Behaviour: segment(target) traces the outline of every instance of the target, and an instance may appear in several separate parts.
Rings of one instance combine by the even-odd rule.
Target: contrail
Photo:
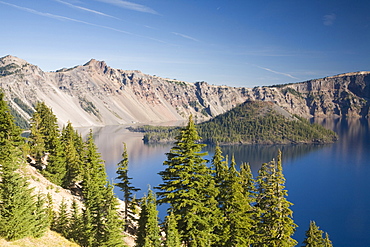
[[[287,73],[280,72],[272,70],[273,69],[265,68],[266,67],[255,66],[261,69],[263,69],[270,72],[277,74],[283,75],[294,79],[300,79],[298,78],[293,76]]]

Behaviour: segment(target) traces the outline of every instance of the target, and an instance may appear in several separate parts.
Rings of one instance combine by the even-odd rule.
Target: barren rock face
[[[8,101],[13,108],[26,119],[30,118],[35,105],[39,101],[43,101],[52,109],[62,125],[70,121],[75,127],[84,126],[97,126],[121,124],[129,124],[134,122],[145,123],[158,123],[171,121],[186,120],[191,113],[197,121],[205,121],[230,109],[247,100],[254,100],[273,101],[291,113],[306,117],[319,116],[369,116],[370,80],[370,72],[362,72],[347,74],[299,83],[272,87],[240,88],[210,85],[205,82],[192,83],[143,74],[139,71],[128,71],[110,68],[105,62],[92,59],[84,65],[52,72],[44,72],[36,66],[32,65],[21,59],[11,56],[7,56],[0,59],[0,85],[5,93]]]

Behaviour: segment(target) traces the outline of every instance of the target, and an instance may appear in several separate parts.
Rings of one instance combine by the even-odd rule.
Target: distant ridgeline
[[[202,143],[214,144],[218,143],[223,145],[232,144],[285,144],[308,143],[331,143],[336,141],[338,137],[335,132],[327,129],[318,124],[312,124],[307,120],[296,115],[292,115],[272,102],[254,101],[246,101],[233,109],[210,120],[197,125],[198,133],[202,138]],[[140,127],[130,128],[131,131],[144,132],[144,142],[148,143],[165,142],[174,142],[174,137],[179,134],[180,127],[175,127],[153,126],[145,125]]]

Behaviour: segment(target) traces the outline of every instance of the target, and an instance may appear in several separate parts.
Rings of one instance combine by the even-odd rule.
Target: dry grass
[[[14,241],[9,242],[3,239],[0,239],[0,246],[3,247],[78,247],[80,246],[75,243],[73,243],[69,241],[57,233],[49,230],[45,233],[43,237],[39,238],[35,238],[29,237]]]

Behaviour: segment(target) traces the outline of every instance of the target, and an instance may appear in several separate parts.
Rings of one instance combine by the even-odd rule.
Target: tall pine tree
[[[258,241],[255,246],[283,246],[285,247],[294,246],[298,243],[292,237],[297,226],[294,222],[292,216],[293,212],[289,207],[293,204],[287,200],[287,192],[285,189],[285,179],[282,172],[282,156],[281,151],[279,151],[277,161],[274,160],[268,163],[263,164],[260,170],[257,179],[257,184],[258,194],[256,204],[260,211],[260,215],[257,219],[257,235]]]
[[[36,106],[35,111],[31,120],[31,133],[29,138],[29,142],[31,152],[31,156],[35,158],[38,163],[42,164],[41,157],[47,155],[48,157],[46,169],[42,171],[42,174],[54,183],[61,186],[66,172],[65,162],[64,155],[64,151],[60,141],[60,133],[58,128],[57,119],[51,109],[43,102],[39,102]]]
[[[82,180],[83,169],[82,168],[83,144],[82,137],[75,131],[70,122],[68,122],[67,126],[62,129],[61,137],[61,141],[63,148],[65,152],[66,173],[63,179],[63,188],[76,188]]]
[[[81,241],[78,243],[84,246],[92,247],[109,246],[123,246],[123,243],[120,226],[122,224],[118,218],[117,211],[117,200],[114,196],[112,186],[107,183],[107,176],[104,164],[94,142],[92,130],[89,135],[85,144],[84,159],[84,171],[82,185],[82,195],[83,193],[85,207],[82,214],[82,219],[83,225]]]
[[[70,217],[69,210],[64,198],[63,198],[60,205],[59,206],[59,210],[54,220],[53,226],[52,229],[53,230],[61,234],[65,237],[66,237],[69,235],[70,227]]]
[[[314,221],[310,221],[309,229],[306,232],[306,237],[303,243],[305,247],[332,247],[332,245],[331,240],[330,242],[327,232],[324,239],[323,237],[323,233],[325,233],[321,230],[319,228]]]
[[[329,236],[328,233],[325,233],[324,243],[324,247],[333,247],[333,245],[330,239],[329,240]]]
[[[162,177],[163,183],[159,185],[158,189],[159,203],[169,203],[177,221],[180,234],[186,246],[211,246],[217,239],[214,230],[218,223],[219,213],[216,198],[218,192],[212,174],[214,173],[206,166],[206,160],[202,158],[207,153],[200,153],[204,145],[197,143],[200,139],[191,116],[187,125],[176,138],[175,146],[167,154],[167,159],[164,163],[166,169],[159,173]]]
[[[102,230],[103,226],[102,211],[104,200],[105,186],[107,182],[107,177],[103,161],[100,155],[94,142],[92,129],[90,131],[85,146],[83,167],[84,173],[83,172],[82,191],[84,199],[85,208],[83,212],[84,228],[84,238],[83,246],[97,246],[93,244],[99,236],[98,235]]]
[[[36,201],[34,213],[35,217],[35,225],[33,229],[33,237],[42,237],[46,231],[50,226],[51,222],[49,220],[48,208],[46,207],[46,203],[45,199],[43,195],[39,193],[37,196]]]
[[[166,235],[165,239],[164,244],[165,247],[181,247],[181,238],[178,231],[177,227],[177,223],[174,216],[173,212],[170,212],[168,216],[166,216],[165,225],[165,229]]]
[[[123,148],[122,159],[117,165],[117,169],[116,173],[119,175],[115,178],[121,182],[119,182],[114,185],[118,186],[123,193],[123,197],[125,204],[124,217],[125,231],[128,231],[129,226],[132,225],[132,224],[135,220],[133,213],[128,210],[132,207],[135,207],[134,196],[133,198],[133,193],[139,191],[139,189],[134,187],[130,181],[131,179],[133,179],[128,176],[128,164],[129,162],[128,157],[127,148],[125,143],[123,143]]]
[[[156,198],[154,193],[148,188],[148,195],[142,199],[140,216],[139,221],[139,225],[137,237],[136,244],[135,246],[140,247],[157,247],[161,246],[160,235],[160,231],[158,223],[158,212],[156,208]]]
[[[102,213],[100,217],[104,220],[103,226],[104,226],[98,234],[98,238],[97,241],[99,242],[98,247],[124,247],[125,245],[123,239],[123,232],[122,221],[119,216],[117,206],[118,206],[118,202],[113,192],[113,186],[108,183],[105,189],[106,193],[105,194],[103,206],[101,210]]]
[[[223,214],[226,219],[224,223],[222,239],[223,246],[250,246],[253,242],[255,225],[254,222],[254,212],[250,195],[250,192],[243,189],[243,179],[240,174],[236,169],[236,164],[233,156],[229,168],[228,175],[222,183],[222,190],[224,202],[221,208]]]

